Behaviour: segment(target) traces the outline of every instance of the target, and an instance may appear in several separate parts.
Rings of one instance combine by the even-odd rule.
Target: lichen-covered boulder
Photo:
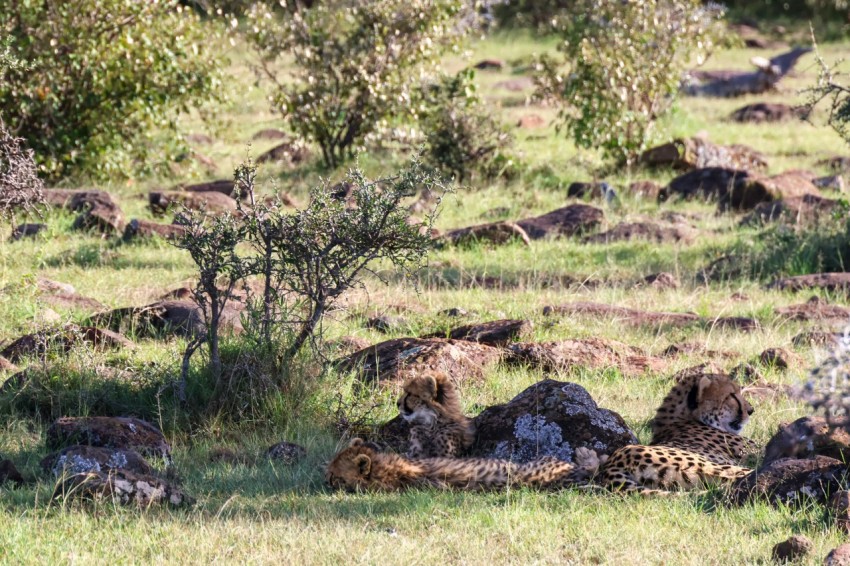
[[[792,504],[809,501],[825,504],[829,496],[846,486],[850,477],[846,464],[836,459],[818,455],[812,459],[802,459],[784,458],[770,463],[736,481],[731,488],[730,500],[739,505],[755,499],[764,499],[773,504]]]
[[[44,472],[59,477],[83,473],[107,471],[122,469],[141,474],[151,474],[153,470],[148,462],[137,452],[131,449],[119,449],[80,445],[73,445],[48,455],[40,461],[40,466]]]
[[[517,462],[526,462],[542,456],[551,456],[567,461],[572,461],[577,447],[586,447],[600,454],[609,454],[620,447],[638,442],[636,436],[617,413],[599,407],[584,388],[577,384],[547,379],[531,386],[507,403],[487,408],[474,419],[478,433],[471,455],[488,457],[507,458]]]
[[[104,417],[62,417],[53,422],[46,432],[46,443],[49,448],[58,449],[78,444],[99,447],[136,450],[143,454],[163,457],[167,463],[171,462],[171,451],[170,446],[161,431],[154,425],[138,418],[128,417]]]
[[[140,507],[163,504],[174,506],[192,505],[193,500],[183,492],[181,488],[165,480],[151,475],[139,474],[126,470],[119,469],[109,472],[89,472],[64,477],[58,483],[54,491],[53,499],[80,499],[97,500],[108,499],[124,505],[134,504]]]
[[[294,443],[283,441],[273,445],[266,450],[266,458],[280,462],[285,465],[293,465],[303,459],[308,454],[304,447]]]

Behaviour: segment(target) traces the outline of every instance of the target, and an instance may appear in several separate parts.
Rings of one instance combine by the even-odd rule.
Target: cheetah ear
[[[689,392],[687,399],[687,405],[690,410],[695,410],[703,396],[703,392],[711,385],[712,379],[707,376],[703,376],[698,383],[693,386]]]
[[[349,447],[358,447],[363,445],[365,441],[361,438],[357,437],[353,438],[352,438],[349,444]]]
[[[438,391],[438,385],[436,377],[433,373],[426,376],[427,382],[427,390],[431,397],[432,398],[436,399]]]
[[[354,460],[355,465],[358,467],[359,472],[363,477],[368,476],[371,470],[371,460],[368,456],[364,454],[359,454]]]

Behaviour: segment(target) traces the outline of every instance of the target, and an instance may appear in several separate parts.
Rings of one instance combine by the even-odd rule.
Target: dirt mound
[[[798,459],[786,458],[775,461],[736,481],[731,488],[730,501],[740,505],[752,500],[763,499],[773,504],[798,504],[810,500],[825,504],[830,494],[834,493],[846,486],[849,478],[847,467],[841,461],[824,456],[816,456],[812,459]]]
[[[43,355],[50,348],[59,348],[67,352],[76,345],[86,343],[97,349],[133,348],[132,342],[118,333],[90,326],[78,326],[70,324],[59,329],[51,330],[45,330],[21,336],[3,349],[0,355],[15,364],[24,358]]]
[[[216,191],[202,192],[156,191],[151,191],[148,196],[150,210],[156,215],[164,214],[172,209],[182,206],[192,210],[205,210],[212,213],[231,213],[236,211],[236,201],[228,195]]]
[[[822,455],[845,462],[850,455],[850,433],[847,429],[850,419],[838,417],[830,424],[824,417],[812,416],[806,416],[792,422],[780,424],[778,431],[766,445],[763,465],[785,458],[811,458],[817,455]]]
[[[130,417],[98,417],[62,417],[52,423],[46,433],[46,443],[48,447],[55,450],[75,445],[83,445],[124,450],[129,449],[151,456],[163,457],[169,464],[171,460],[171,448],[161,431],[155,426],[141,419]]]
[[[574,204],[553,211],[540,216],[522,220],[516,222],[529,236],[533,240],[557,236],[571,236],[590,231],[600,224],[604,217],[604,212],[600,209],[586,204]]]
[[[757,103],[746,105],[734,111],[729,118],[733,121],[743,123],[766,123],[781,122],[801,118],[804,113],[801,108],[778,103],[759,102]]]
[[[174,224],[163,224],[145,220],[133,219],[126,226],[123,235],[123,241],[130,241],[139,238],[147,239],[155,236],[165,239],[173,239],[183,235],[187,231],[185,226]]]
[[[838,200],[829,199],[815,194],[806,194],[802,196],[785,198],[781,200],[760,203],[754,207],[752,211],[741,220],[741,226],[747,226],[762,223],[781,221],[791,224],[804,225],[816,224],[822,219],[830,218],[838,205]]]
[[[731,188],[738,182],[749,178],[751,173],[740,169],[717,167],[708,167],[690,171],[675,178],[659,193],[658,198],[661,202],[675,196],[685,200],[700,199],[708,201],[718,201],[726,196]]]
[[[287,141],[280,144],[265,152],[258,156],[256,161],[258,164],[267,163],[278,163],[282,162],[292,166],[300,164],[308,160],[311,155],[307,147],[302,144]]]
[[[784,291],[797,291],[809,289],[822,289],[833,292],[837,291],[850,292],[850,273],[846,272],[837,272],[835,273],[824,273],[796,276],[778,279],[768,285],[767,289],[774,289]]]
[[[777,307],[774,312],[778,315],[791,320],[805,321],[814,320],[825,320],[850,321],[850,307],[846,307],[829,303],[828,301],[816,296],[812,296],[807,302],[783,307]]]
[[[608,231],[588,236],[583,239],[583,243],[599,244],[619,241],[644,240],[660,243],[669,242],[675,242],[690,243],[694,241],[697,233],[692,227],[683,224],[673,225],[664,225],[652,222],[634,222],[630,223],[621,223]]]
[[[796,171],[788,171],[771,177],[753,176],[736,180],[725,195],[719,199],[718,204],[721,210],[751,210],[761,203],[802,197],[806,195],[819,196],[819,191],[812,181],[812,177],[804,172]]]
[[[450,330],[446,336],[437,333],[424,336],[422,338],[443,337],[455,340],[463,340],[476,342],[493,346],[503,346],[527,337],[533,332],[533,323],[528,320],[503,319],[489,322],[460,326]]]
[[[179,336],[194,336],[204,332],[206,326],[201,308],[193,300],[162,300],[140,307],[126,307],[97,314],[89,320],[94,324],[106,327],[116,331],[123,328],[132,328],[137,335],[145,337],[154,337],[164,334],[171,334]],[[238,334],[242,332],[241,315],[246,305],[238,300],[228,300],[222,313],[221,326],[222,330]]]
[[[632,377],[648,372],[658,372],[666,369],[667,361],[647,355],[644,351],[620,342],[594,338],[536,343],[522,343],[510,345],[506,362],[516,364],[527,365],[544,372],[568,371],[573,368],[603,369],[616,368],[626,376]]]
[[[742,317],[723,317],[711,318],[701,317],[693,313],[658,312],[646,311],[625,307],[589,302],[577,302],[569,304],[556,306],[546,306],[543,310],[543,315],[580,315],[601,318],[613,318],[634,325],[683,327],[694,324],[700,324],[708,326],[727,327],[735,328],[744,331],[754,330],[760,328],[759,323],[753,319]]]
[[[701,137],[675,139],[671,142],[646,150],[640,157],[640,161],[647,165],[657,167],[664,166],[679,169],[690,170],[708,168],[721,168],[751,171],[765,169],[767,165],[764,155],[750,147],[743,145],[722,146],[711,142]]]
[[[381,382],[389,381],[401,383],[409,377],[428,370],[442,371],[451,375],[457,380],[470,379],[481,379],[487,369],[499,362],[503,354],[501,349],[483,344],[461,340],[449,340],[434,338],[400,338],[379,343],[354,353],[335,362],[337,369],[342,372],[356,371],[361,379],[368,382],[376,381]]]
[[[530,246],[530,240],[528,234],[516,223],[504,221],[478,225],[452,230],[440,237],[439,241],[461,246],[479,242],[500,245],[515,242],[520,242]]]

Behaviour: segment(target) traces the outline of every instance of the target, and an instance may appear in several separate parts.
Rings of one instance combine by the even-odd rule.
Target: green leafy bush
[[[815,108],[824,103],[828,106],[828,114],[827,123],[846,141],[850,144],[850,87],[843,83],[836,77],[834,68],[830,68],[817,52],[817,61],[820,67],[817,84],[808,90],[809,97],[805,106],[806,119],[810,117]]]
[[[501,27],[530,27],[542,31],[551,31],[554,23],[560,18],[569,14],[575,3],[575,0],[509,0],[497,3],[492,7],[493,15]]]
[[[208,49],[216,29],[211,22],[201,26],[195,13],[181,7],[176,0],[153,2],[133,0],[70,0],[59,2],[32,2],[16,0],[0,0],[0,32],[11,38],[11,54],[27,63],[26,67],[0,68],[0,113],[13,135],[24,138],[35,152],[42,175],[52,180],[80,171],[102,176],[128,173],[125,168],[132,160],[146,167],[165,160],[145,140],[153,129],[176,130],[176,116],[182,111],[199,107],[222,92],[219,71],[223,62]]]
[[[326,166],[333,167],[351,157],[356,147],[368,135],[387,127],[392,120],[411,113],[411,101],[420,74],[433,71],[439,56],[463,35],[464,29],[458,20],[466,3],[462,0],[336,0],[319,3],[310,9],[297,10],[290,18],[281,19],[273,15],[268,7],[258,6],[251,13],[249,43],[262,58],[261,73],[273,81],[276,91],[273,96],[274,104],[297,134],[319,145]],[[283,56],[292,57],[296,66],[288,77],[279,77],[276,62]]]
[[[670,109],[676,97],[682,73],[695,57],[700,64],[712,50],[716,28],[723,12],[715,5],[704,5],[697,0],[576,0],[572,18],[561,27],[563,41],[558,48],[563,58],[545,57],[539,61],[538,95],[555,100],[561,108],[560,116],[567,130],[580,147],[601,148],[606,156],[631,164],[652,139],[655,122]]]
[[[475,171],[487,177],[497,176],[513,163],[508,153],[513,140],[502,125],[480,106],[473,81],[474,72],[468,69],[453,76],[444,76],[437,82],[428,85],[424,88],[421,118],[421,123],[425,136],[428,162],[448,174],[462,180]]]

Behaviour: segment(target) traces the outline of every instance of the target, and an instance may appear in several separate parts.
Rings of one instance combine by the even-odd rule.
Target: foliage
[[[250,13],[251,31],[248,35],[249,44],[262,58],[260,72],[275,83],[274,104],[298,135],[319,145],[325,165],[334,167],[352,156],[355,148],[369,134],[388,126],[389,122],[411,111],[412,89],[421,75],[432,70],[441,54],[459,40],[465,29],[459,22],[464,2],[460,0],[335,0],[320,3],[309,9],[301,9],[285,20],[277,18],[263,4]],[[275,63],[285,55],[293,57],[296,67],[288,77],[280,78]]]
[[[850,330],[845,330],[844,334],[836,340],[828,355],[816,366],[810,371],[809,378],[799,390],[795,392],[795,396],[808,404],[816,411],[822,411],[832,426],[847,426],[847,418],[850,414]],[[831,419],[838,417],[835,421]]]
[[[182,388],[189,374],[188,361],[197,345],[206,341],[210,357],[210,370],[216,383],[214,398],[219,403],[240,390],[234,380],[248,385],[251,399],[261,399],[254,385],[267,392],[286,386],[291,366],[305,344],[317,338],[324,315],[344,293],[363,284],[363,274],[383,260],[410,277],[422,265],[431,246],[431,232],[437,204],[421,224],[411,224],[402,201],[421,190],[436,194],[449,190],[439,177],[415,160],[397,175],[372,181],[357,169],[350,171],[346,181],[336,186],[325,184],[312,190],[306,208],[290,213],[278,198],[266,204],[256,201],[254,191],[257,170],[251,162],[236,169],[235,179],[248,202],[240,202],[238,215],[207,216],[202,213],[184,212],[187,231],[175,244],[189,252],[199,272],[195,298],[206,314],[207,334],[188,344],[184,360]],[[218,336],[221,314],[237,283],[258,276],[262,291],[255,299],[248,317],[244,321],[249,339],[255,341],[253,363],[241,362],[240,369],[223,372]]]
[[[578,146],[589,148],[601,148],[607,156],[631,164],[652,139],[655,122],[670,109],[676,97],[681,76],[693,55],[701,64],[714,47],[714,33],[723,11],[716,5],[704,5],[696,0],[639,0],[628,2],[617,0],[577,0],[572,18],[561,26],[562,41],[558,48],[563,58],[544,57],[539,61],[538,95],[555,100],[561,108],[560,117]],[[565,72],[564,64],[570,64],[569,70]]]
[[[176,118],[179,112],[202,107],[208,100],[220,97],[222,60],[208,47],[216,29],[211,23],[201,26],[196,15],[182,8],[176,0],[141,2],[134,0],[73,0],[62,2],[31,2],[20,0],[0,0],[0,32],[11,37],[11,54],[27,62],[27,68],[0,68],[0,112],[13,135],[24,138],[34,150],[42,174],[51,181],[81,171],[104,177],[129,174],[123,167],[132,160],[147,166],[167,159],[157,152],[177,152],[178,148],[159,143],[155,151],[145,138],[156,128],[177,132]]]
[[[850,269],[850,207],[845,200],[834,214],[834,218],[820,221],[816,226],[796,228],[781,224],[769,228],[759,233],[755,241],[748,237],[743,237],[737,241],[729,252],[728,259],[716,275],[728,275],[743,274],[755,279],[770,279],[780,276],[790,276],[826,272],[843,272]]]
[[[542,31],[551,31],[559,18],[570,14],[576,2],[572,0],[506,0],[493,6],[493,14],[501,27],[530,27]]]
[[[465,70],[454,76],[442,76],[438,82],[428,85],[424,88],[421,121],[426,140],[426,157],[429,162],[448,174],[462,180],[472,172],[481,172],[486,178],[499,174],[504,167],[511,163],[508,153],[513,139],[491,114],[483,109],[475,92],[473,70]]]
[[[834,69],[829,67],[820,55],[816,52],[816,58],[820,67],[817,84],[808,90],[809,97],[805,107],[805,117],[809,118],[817,106],[827,101],[828,113],[827,123],[846,141],[850,144],[850,88],[838,81],[834,74]]]

